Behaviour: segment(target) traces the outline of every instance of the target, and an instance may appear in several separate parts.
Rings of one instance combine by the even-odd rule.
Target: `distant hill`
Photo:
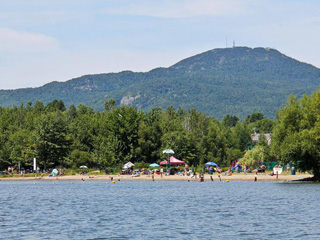
[[[312,93],[320,87],[320,69],[309,64],[303,63],[282,54],[275,49],[261,48],[236,47],[234,48],[214,49],[185,59],[168,68],[157,68],[145,73],[126,71],[118,73],[87,75],[64,82],[51,82],[41,87],[12,90],[0,90],[0,106],[14,106],[24,102],[40,100],[47,103],[55,99],[63,100],[66,106],[82,103],[92,107],[97,110],[102,110],[106,99],[114,98],[118,104],[127,105],[132,105],[145,110],[149,110],[153,107],[159,107],[166,108],[171,105],[185,109],[195,108],[199,111],[220,119],[227,114],[236,115],[241,118],[255,112],[262,112],[266,117],[274,118],[275,113],[286,100],[288,95],[292,93],[299,96]]]

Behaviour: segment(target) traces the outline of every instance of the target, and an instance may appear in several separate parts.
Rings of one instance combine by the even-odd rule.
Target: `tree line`
[[[41,169],[59,166],[69,168],[85,165],[94,168],[103,168],[121,165],[128,161],[149,163],[158,162],[166,157],[162,153],[162,149],[171,148],[176,152],[175,156],[188,162],[190,166],[199,166],[208,161],[213,161],[223,166],[228,166],[230,162],[242,156],[244,152],[252,143],[250,135],[254,124],[259,129],[272,127],[272,120],[265,119],[262,114],[255,113],[247,117],[246,121],[241,121],[235,116],[226,115],[222,122],[194,109],[186,111],[182,109],[175,109],[171,106],[164,110],[160,108],[154,108],[148,112],[140,111],[134,107],[124,106],[116,106],[115,100],[111,99],[105,102],[103,113],[95,111],[91,108],[82,104],[66,108],[63,101],[55,100],[45,105],[40,101],[33,103],[22,104],[18,107],[8,108],[0,107],[0,168],[11,166],[32,167],[32,158],[36,157]]]
[[[32,167],[32,158],[37,158],[41,169],[56,167],[75,168],[85,164],[89,167],[102,169],[108,167],[120,166],[128,161],[149,163],[158,162],[166,157],[161,150],[168,148],[174,149],[176,157],[184,160],[191,166],[201,166],[208,161],[213,161],[222,166],[230,166],[231,162],[237,159],[248,157],[247,161],[277,161],[284,164],[291,163],[303,171],[311,170],[317,179],[320,175],[320,90],[311,96],[305,95],[301,100],[292,95],[288,98],[288,103],[278,111],[275,121],[265,118],[262,113],[253,113],[242,120],[235,116],[226,115],[222,121],[211,117],[194,109],[189,110],[175,109],[171,106],[164,110],[160,108],[154,108],[147,112],[128,106],[117,106],[114,99],[105,101],[103,112],[98,112],[83,104],[66,108],[63,101],[55,100],[45,105],[40,100],[33,103],[22,104],[18,107],[8,108],[0,107],[0,169],[12,166]],[[272,145],[268,145],[263,137],[257,142],[258,147],[254,147],[250,135],[255,132],[263,133],[272,132]],[[255,149],[250,154],[247,149]]]

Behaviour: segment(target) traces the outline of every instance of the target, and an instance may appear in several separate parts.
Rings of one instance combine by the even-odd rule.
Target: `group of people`
[[[121,173],[123,175],[130,175],[134,177],[138,177],[141,175],[148,175],[152,177],[152,180],[154,180],[155,174],[159,175],[162,179],[164,175],[168,176],[169,175],[190,176],[192,177],[190,178],[197,178],[197,174],[195,168],[189,168],[187,164],[184,168],[183,168],[179,166],[169,168],[165,170],[162,166],[160,169],[147,169],[143,168],[133,169],[134,168],[123,169]],[[221,169],[217,168],[219,169],[211,169],[214,171],[221,172]],[[200,174],[204,174],[205,173],[205,169],[200,172]]]
[[[24,176],[26,174],[35,173],[32,168],[28,169],[28,168],[26,169],[23,167],[19,169],[18,167],[10,166],[9,165],[8,169],[4,170],[3,173],[3,174],[10,175],[16,174],[20,174],[20,176]],[[40,173],[40,169],[41,168],[37,167],[36,173]]]

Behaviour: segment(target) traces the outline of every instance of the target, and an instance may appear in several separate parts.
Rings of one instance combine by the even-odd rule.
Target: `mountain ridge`
[[[320,87],[320,70],[312,65],[298,61],[285,55],[274,49],[268,48],[260,48],[237,47],[233,48],[216,48],[184,59],[167,68],[158,67],[147,72],[134,72],[128,70],[116,73],[106,73],[86,75],[63,82],[52,82],[36,88],[25,88],[13,90],[0,90],[0,106],[11,107],[24,102],[40,100],[47,103],[55,99],[63,100],[67,106],[82,103],[92,107],[96,110],[102,110],[106,99],[114,98],[118,104],[132,105],[145,110],[149,110],[153,107],[160,107],[165,108],[170,105],[187,109],[195,108],[212,116],[221,119],[225,115],[229,114],[244,117],[254,112],[263,112],[268,118],[273,118],[275,113],[286,100],[289,94],[293,93],[299,96],[312,93]]]

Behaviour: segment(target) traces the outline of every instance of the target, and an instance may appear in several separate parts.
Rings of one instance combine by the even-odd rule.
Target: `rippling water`
[[[109,181],[87,181],[83,182],[57,181],[43,181],[7,182],[1,181],[0,186],[0,239],[158,239],[291,239],[320,239],[320,184],[315,184],[260,182],[178,182],[124,181],[113,184]]]

